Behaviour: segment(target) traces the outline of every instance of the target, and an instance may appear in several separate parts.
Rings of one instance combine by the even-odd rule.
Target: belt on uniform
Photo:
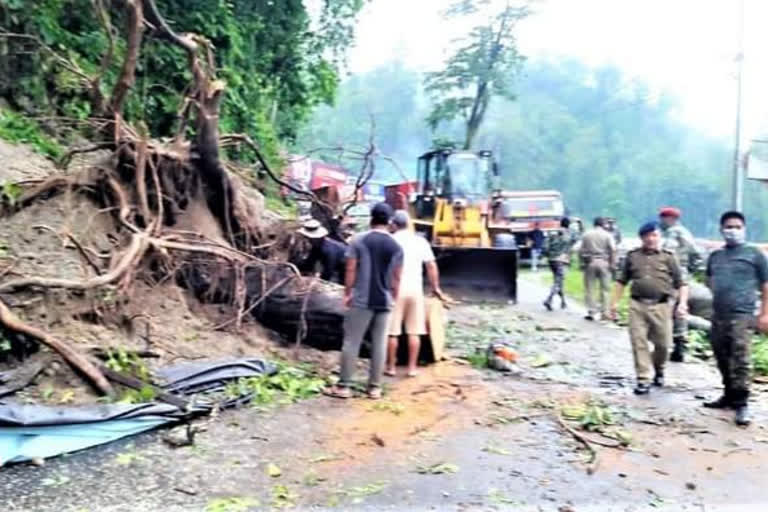
[[[669,296],[664,296],[660,298],[649,298],[637,297],[633,296],[631,299],[648,305],[653,305],[658,304],[667,303],[669,299]]]

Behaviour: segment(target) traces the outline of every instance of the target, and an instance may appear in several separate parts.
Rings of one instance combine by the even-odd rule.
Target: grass
[[[12,111],[0,109],[0,138],[15,143],[22,143],[29,144],[35,151],[51,158],[56,159],[63,155],[64,151],[63,147],[57,142],[42,131],[38,123]]]
[[[583,302],[584,298],[584,289],[583,272],[574,266],[570,266],[566,271],[564,283],[564,290],[567,297]],[[618,305],[617,311],[620,323],[624,324],[628,321],[629,294],[626,290]],[[544,272],[541,276],[541,281],[550,287],[553,282],[553,278],[551,272]],[[608,299],[610,301],[610,293]]]

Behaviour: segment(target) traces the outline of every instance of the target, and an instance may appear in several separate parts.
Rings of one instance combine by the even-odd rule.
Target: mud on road
[[[384,400],[317,398],[265,411],[252,408],[223,413],[197,435],[195,446],[174,449],[163,443],[159,432],[47,462],[42,468],[20,465],[0,470],[0,488],[7,510],[53,511],[256,510],[458,510],[628,511],[654,510],[728,511],[768,511],[768,432],[764,429],[768,408],[765,391],[757,388],[754,401],[756,424],[745,430],[733,426],[730,414],[701,409],[702,400],[718,393],[716,370],[703,362],[689,362],[668,367],[667,387],[646,397],[634,397],[630,345],[623,329],[583,321],[579,309],[545,313],[539,305],[546,291],[532,283],[522,283],[520,294],[524,299],[518,306],[462,305],[449,311],[450,359],[425,369],[418,377],[389,379]],[[510,375],[476,368],[463,357],[495,340],[507,340],[520,354],[517,371]],[[596,452],[595,460],[576,437],[584,437]]]

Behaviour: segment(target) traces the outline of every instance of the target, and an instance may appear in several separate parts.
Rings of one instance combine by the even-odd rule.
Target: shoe
[[[561,304],[561,309],[567,309],[567,303],[564,301],[562,301]]]
[[[682,344],[676,343],[675,344],[674,348],[670,355],[669,359],[671,362],[675,362],[680,363],[684,362],[684,349]]]
[[[663,387],[665,383],[664,375],[662,374],[656,374],[653,380],[653,386],[659,387]]]
[[[705,408],[720,409],[725,409],[732,408],[732,404],[730,400],[726,395],[722,395],[722,396],[715,400],[714,401],[704,402],[703,405]]]
[[[388,369],[383,372],[385,376],[392,377],[396,377],[396,370],[394,369]]]
[[[333,387],[323,390],[323,394],[327,396],[342,399],[347,399],[352,397],[352,390],[348,387],[337,386],[333,386]]]
[[[650,392],[650,388],[649,384],[645,383],[638,383],[636,387],[634,389],[634,394],[639,395],[645,395],[649,393]]]
[[[752,421],[751,416],[748,409],[748,406],[744,405],[736,407],[735,418],[735,423],[740,426],[745,426],[749,425]]]
[[[545,308],[549,311],[552,311],[553,309],[551,304],[549,301],[545,301],[543,304]]]
[[[589,321],[593,321],[595,320],[594,316],[590,313],[586,315],[585,315],[584,319]]]
[[[368,398],[375,400],[381,399],[382,395],[382,389],[379,387],[370,387],[367,392]]]

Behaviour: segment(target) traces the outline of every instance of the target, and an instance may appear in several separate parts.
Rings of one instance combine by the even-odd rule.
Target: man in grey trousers
[[[363,338],[370,326],[371,340],[371,358],[368,385],[368,396],[375,399],[381,397],[381,380],[386,358],[388,326],[391,312],[398,293],[403,260],[402,248],[389,232],[388,227],[393,211],[387,203],[378,203],[372,208],[370,230],[355,236],[351,241],[346,256],[345,288],[344,303],[349,309],[344,318],[344,335],[341,359],[340,379],[337,385],[328,390],[326,394],[339,398],[349,398],[352,394],[350,388]]]

